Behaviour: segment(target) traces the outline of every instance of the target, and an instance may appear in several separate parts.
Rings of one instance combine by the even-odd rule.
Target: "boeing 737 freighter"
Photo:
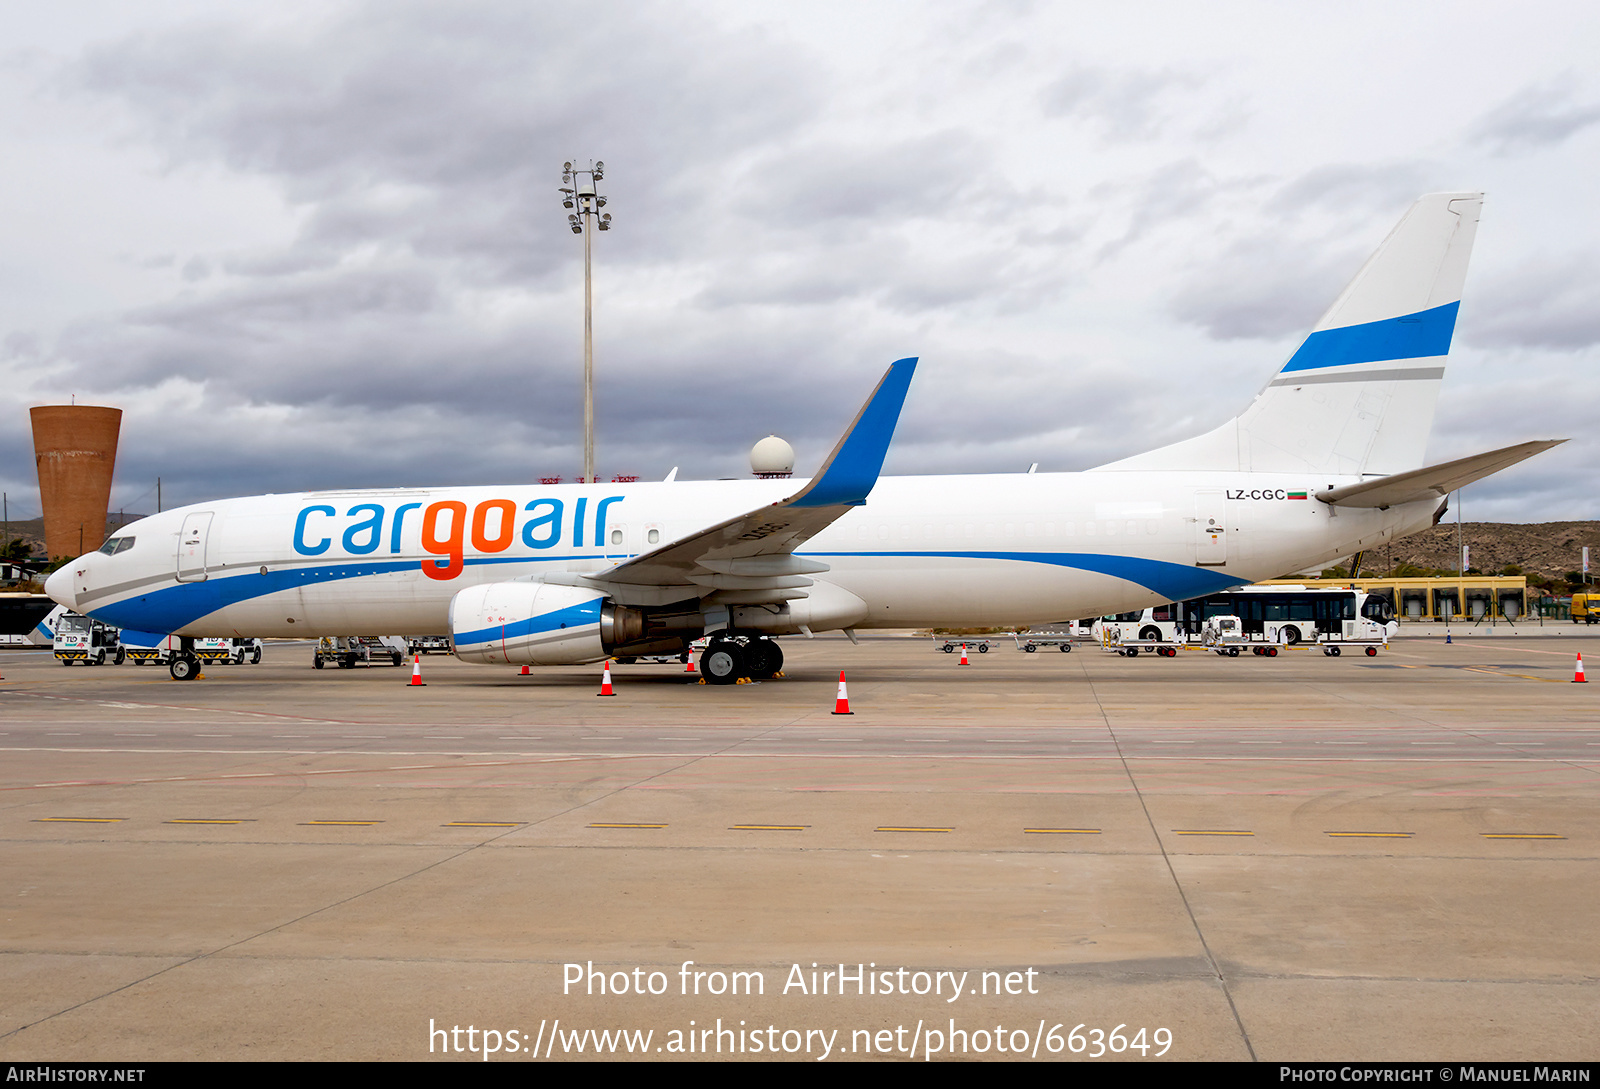
[[[322,636],[362,632],[449,633],[460,659],[491,664],[578,664],[613,656],[685,653],[691,641],[711,635],[701,668],[713,684],[776,674],[783,659],[774,636],[865,628],[1018,624],[1141,609],[1315,566],[1432,525],[1452,491],[1557,444],[1540,440],[1425,468],[1424,454],[1482,201],[1481,193],[1427,195],[1414,205],[1289,359],[1241,414],[1210,433],[1080,473],[878,478],[917,361],[894,362],[812,479],[310,492],[226,500],[173,509],[120,528],[100,549],[59,569],[45,584],[54,600],[117,626],[179,635],[185,649],[170,660],[174,678],[197,675],[192,639],[211,636]]]

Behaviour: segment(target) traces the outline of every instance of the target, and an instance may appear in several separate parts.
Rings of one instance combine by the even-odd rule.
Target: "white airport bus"
[[[1345,623],[1363,618],[1381,626],[1391,638],[1399,627],[1388,599],[1351,588],[1307,588],[1303,586],[1249,586],[1229,591],[1107,618],[1103,626],[1116,631],[1119,643],[1132,641],[1184,643],[1198,641],[1206,619],[1218,616],[1237,616],[1245,636],[1260,640],[1275,630],[1278,640],[1290,644],[1316,641],[1322,637],[1342,638],[1346,633]]]

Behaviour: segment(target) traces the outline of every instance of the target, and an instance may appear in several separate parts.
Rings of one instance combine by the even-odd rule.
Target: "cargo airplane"
[[[1141,609],[1319,565],[1434,524],[1452,491],[1563,441],[1529,442],[1443,464],[1425,465],[1426,446],[1483,196],[1459,193],[1424,196],[1413,206],[1288,360],[1240,414],[1209,433],[1083,472],[879,478],[917,360],[892,364],[815,476],[808,479],[333,491],[258,496],[190,505],[122,526],[102,547],[54,572],[45,588],[58,602],[112,624],[182,637],[169,668],[177,679],[197,674],[191,640],[211,636],[334,636],[355,632],[449,632],[457,657],[487,664],[577,664],[616,656],[687,653],[691,642],[709,634],[701,669],[712,684],[775,674],[783,659],[775,637],[835,630],[1017,624]]]

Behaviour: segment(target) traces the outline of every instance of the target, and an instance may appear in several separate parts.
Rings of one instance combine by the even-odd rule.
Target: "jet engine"
[[[703,631],[698,601],[692,598],[681,605],[643,609],[615,604],[598,590],[528,581],[485,584],[464,589],[452,598],[449,613],[450,634],[457,658],[475,663],[544,665],[583,664],[618,655],[676,654]]]

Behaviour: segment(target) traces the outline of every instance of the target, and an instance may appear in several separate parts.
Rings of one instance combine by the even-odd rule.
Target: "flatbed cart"
[[[1042,647],[1055,646],[1061,653],[1069,653],[1080,639],[1069,632],[1047,632],[1027,633],[1027,635],[1012,633],[1018,649],[1027,653],[1034,653]]]
[[[1137,657],[1142,652],[1147,654],[1152,653],[1166,657],[1176,657],[1180,644],[1158,640],[1132,639],[1123,639],[1119,627],[1107,626],[1102,629],[1102,645],[1105,650],[1131,658]]]
[[[942,638],[942,645],[935,648],[947,653],[953,653],[957,648],[965,647],[978,653],[987,653],[991,645],[991,640],[979,638]]]
[[[1380,647],[1387,648],[1387,638],[1355,638],[1349,639],[1323,636],[1313,645],[1320,646],[1325,656],[1339,657],[1343,649],[1348,648],[1353,652],[1358,648],[1363,649],[1367,657],[1376,657]]]

